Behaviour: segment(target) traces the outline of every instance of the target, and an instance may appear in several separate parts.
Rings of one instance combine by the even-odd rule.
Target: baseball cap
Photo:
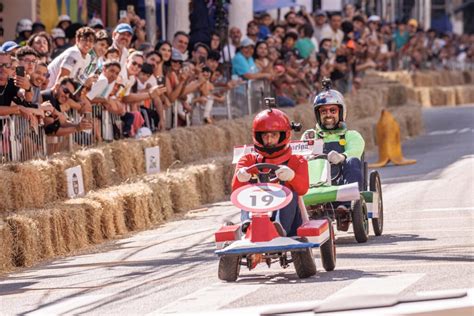
[[[240,43],[240,47],[254,46],[255,44],[255,42],[251,39],[247,37],[245,37]]]
[[[314,15],[314,16],[318,17],[316,16],[326,16],[326,13],[322,10],[317,10]]]
[[[418,23],[416,19],[410,19],[407,24],[415,27],[416,28],[418,27]]]
[[[10,52],[14,50],[15,49],[20,47],[16,42],[12,41],[6,41],[1,47],[1,51],[6,52]]]
[[[117,25],[114,31],[114,32],[121,33],[128,32],[133,35],[133,33],[134,33],[132,28],[129,24],[125,23],[121,23]]]
[[[368,22],[380,22],[381,20],[379,16],[375,15],[371,15],[368,19]]]

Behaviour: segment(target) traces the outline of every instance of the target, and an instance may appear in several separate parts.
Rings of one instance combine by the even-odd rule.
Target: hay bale
[[[145,173],[145,164],[144,153],[142,147],[140,143],[133,140],[128,140],[124,141],[116,142],[111,144],[112,155],[117,175],[121,182],[134,176]]]
[[[28,212],[20,213],[32,219],[36,223],[38,230],[38,259],[47,259],[52,258],[55,254],[53,243],[52,239],[53,239],[52,215],[50,211],[45,209],[39,209],[41,210],[26,211]]]
[[[12,262],[14,266],[21,267],[28,267],[36,263],[40,256],[39,249],[40,251],[39,242],[39,230],[34,220],[25,216],[16,214],[7,217],[5,221],[10,228],[13,242],[12,253]]]
[[[432,87],[430,90],[430,97],[431,105],[433,106],[446,105],[447,103],[447,96],[445,91],[440,87]]]
[[[102,205],[97,202],[87,198],[77,198],[65,202],[66,205],[70,205],[79,208],[85,212],[86,220],[86,227],[88,242],[92,244],[97,244],[103,241],[102,224],[102,218],[103,212]]]
[[[217,126],[213,125],[206,125],[196,128],[196,132],[200,139],[200,145],[199,150],[203,150],[202,151],[203,158],[207,159],[207,158],[221,155],[227,152],[230,147],[229,141],[226,137],[226,132],[222,129]]]
[[[436,78],[437,74],[436,73],[432,74],[430,74],[423,72],[416,72],[412,74],[412,79],[414,86],[419,87],[431,87],[435,85],[433,78]]]
[[[170,167],[172,163],[176,160],[175,155],[172,144],[172,139],[170,133],[161,133],[153,135],[152,137],[150,137],[141,140],[144,152],[145,148],[159,146],[160,148],[160,166],[163,171]]]
[[[189,163],[203,159],[205,159],[205,152],[201,146],[201,142],[202,140],[199,134],[199,128],[178,128],[171,131],[172,145],[174,150],[176,154],[176,159],[183,163]]]
[[[149,208],[151,197],[153,193],[147,185],[143,183],[134,183],[116,187],[124,203],[124,208],[125,222],[128,229],[132,231],[143,229],[151,225]]]
[[[123,201],[120,199],[118,194],[112,189],[103,190],[99,192],[95,192],[88,195],[88,198],[92,199],[97,202],[100,203],[103,211],[102,222],[102,229],[104,238],[110,239],[115,237],[115,236],[124,234],[128,232],[128,230],[125,223],[125,219]]]
[[[442,87],[441,89],[445,95],[445,105],[454,106],[456,105],[456,92],[455,87]]]
[[[422,111],[421,107],[413,104],[409,104],[401,107],[397,107],[389,109],[397,121],[400,125],[400,135],[401,139],[405,139],[409,137],[413,137],[421,134],[423,130],[423,122]]]
[[[0,253],[0,272],[9,271],[13,266],[12,258],[13,256],[13,239],[11,231],[7,224],[0,220],[0,244],[1,248]]]
[[[424,107],[430,107],[432,106],[431,102],[431,98],[430,93],[431,88],[425,87],[416,87],[415,90],[417,94],[417,101]]]
[[[96,148],[92,148],[87,150],[81,151],[78,154],[78,156],[87,161],[93,166],[90,177],[92,182],[90,184],[92,189],[103,188],[112,184],[111,178],[112,180],[111,172],[114,167],[112,164],[114,162],[107,159],[112,157],[106,157],[104,153],[101,149]]]
[[[63,155],[59,155],[54,158],[50,160],[50,165],[54,168],[54,172],[56,179],[56,190],[59,198],[64,199],[68,198],[67,181],[65,170],[79,165],[83,168],[83,167],[79,159],[74,155],[70,157]],[[89,168],[87,181],[90,183],[91,179],[91,166],[86,166]],[[84,188],[86,193],[91,184],[87,188],[85,184],[86,182],[84,170],[83,170]]]
[[[13,209],[14,202],[12,192],[12,181],[14,177],[14,172],[10,171],[4,166],[0,171],[0,202],[1,200],[0,207],[0,214],[9,210]]]
[[[456,104],[459,105],[473,103],[474,101],[474,85],[465,85],[463,86],[458,86],[454,87],[455,92]]]
[[[214,202],[218,197],[224,197],[224,186],[223,182],[222,175],[217,176],[217,168],[212,163],[204,165],[197,166],[193,166],[186,169],[186,172],[194,176],[196,183],[196,188],[198,193],[200,205]]]
[[[251,143],[251,130],[247,129],[248,124],[241,119],[239,120],[235,120],[218,122],[216,125],[224,131],[226,139],[228,140],[229,148],[227,148],[226,152],[231,152],[234,146],[237,146]]]
[[[41,178],[41,185],[43,193],[44,198],[44,203],[56,201],[59,198],[57,190],[57,178],[56,171],[53,165],[50,164],[49,161],[41,160],[34,160],[26,163],[34,167]]]
[[[168,176],[168,183],[170,190],[174,213],[184,212],[197,207],[200,206],[200,198],[195,177],[192,173],[180,168],[181,172],[177,172]]]
[[[13,177],[11,180],[11,195],[13,203],[13,207],[16,211],[21,208],[29,208],[42,207],[47,202],[43,189],[42,177],[34,165],[27,163],[22,163],[20,164],[14,164],[10,165],[10,170],[14,172]]]
[[[399,84],[390,84],[386,86],[388,87],[387,95],[387,101],[385,104],[388,106],[393,106],[402,105],[406,103],[407,99],[407,91],[405,87],[403,85]]]
[[[56,245],[53,238],[53,243],[58,249],[58,251],[64,251],[67,253],[84,248],[88,246],[87,221],[86,211],[79,205],[73,205],[62,203],[56,206],[52,211],[53,216],[55,220],[54,226],[58,225],[57,228]]]
[[[152,222],[156,224],[169,219],[173,218],[173,208],[170,189],[165,175],[154,175],[152,176],[147,176],[144,180],[153,192],[151,203],[153,203],[153,213],[154,211]]]

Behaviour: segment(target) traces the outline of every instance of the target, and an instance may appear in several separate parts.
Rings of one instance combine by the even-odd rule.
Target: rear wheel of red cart
[[[220,257],[219,261],[218,274],[219,279],[224,281],[231,282],[235,282],[239,276],[240,268],[241,257],[239,256],[235,256],[225,255]]]
[[[332,222],[330,218],[327,218],[328,223],[329,227],[329,238],[324,244],[320,246],[320,251],[322,264],[325,270],[328,271],[332,271],[335,269],[336,263],[336,249],[335,236],[333,227]]]

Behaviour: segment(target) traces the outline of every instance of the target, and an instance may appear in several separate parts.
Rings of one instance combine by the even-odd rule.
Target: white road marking
[[[93,304],[96,303],[105,298],[114,295],[109,293],[109,294],[86,295],[74,297],[69,299],[63,300],[56,304],[50,305],[47,306],[26,314],[25,315],[33,316],[48,315],[77,314],[74,310],[78,308],[89,307]]]
[[[364,277],[357,280],[328,297],[327,300],[338,299],[336,298],[345,297],[363,294],[368,296],[373,295],[396,295],[422,278],[426,274],[422,273],[418,273],[416,274],[402,274],[395,276],[382,277],[374,278]]]
[[[437,208],[433,208],[413,209],[403,209],[404,212],[447,212],[466,211],[474,211],[474,207],[470,206],[465,206],[467,207],[455,207]]]
[[[239,284],[231,285],[228,283],[220,282],[199,290],[189,295],[183,297],[155,311],[149,313],[146,315],[158,315],[172,313],[179,313],[209,311],[211,307],[214,311],[240,298],[258,290],[258,289],[265,284]],[[223,295],[224,292],[232,293],[232,295]]]
[[[459,130],[455,129],[450,129],[452,130],[441,130],[433,131],[427,134],[427,135],[432,136],[443,135],[447,135],[456,133]]]
[[[472,131],[470,132],[474,132],[474,129],[468,128],[464,128],[460,130],[459,129],[458,134],[469,132]]]

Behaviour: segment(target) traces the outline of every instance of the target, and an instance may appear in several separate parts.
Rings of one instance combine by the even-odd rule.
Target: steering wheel
[[[281,167],[279,166],[274,164],[266,163],[257,163],[253,165],[247,168],[247,169],[251,174],[250,170],[255,169],[258,171],[257,175],[259,179],[259,181],[265,183],[274,182],[279,179],[276,176],[272,177],[270,176],[275,175],[275,171],[279,169]],[[264,169],[269,169],[271,170],[267,172],[263,172]]]
[[[331,167],[331,179],[331,183],[339,179],[342,175],[342,163],[336,164],[334,164],[330,163]],[[313,155],[314,159],[323,159],[327,161],[328,161],[328,155],[326,154],[318,154],[314,156]],[[332,174],[332,170],[334,170],[332,167],[333,166],[337,167],[337,172],[334,176],[333,178]]]

